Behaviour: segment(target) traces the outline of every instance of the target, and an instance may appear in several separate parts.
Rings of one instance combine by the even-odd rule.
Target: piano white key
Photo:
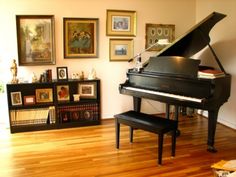
[[[164,96],[172,98],[176,98],[177,99],[190,101],[195,102],[201,103],[202,102],[204,98],[202,99],[190,97],[179,95],[178,95],[167,93],[155,91],[143,89],[131,87],[124,87],[125,89],[130,90],[141,92],[148,93],[156,95]]]

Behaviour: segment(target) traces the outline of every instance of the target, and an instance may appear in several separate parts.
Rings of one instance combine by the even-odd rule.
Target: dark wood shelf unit
[[[7,84],[7,94],[9,115],[10,125],[10,129],[11,133],[45,130],[54,129],[75,127],[95,125],[100,125],[100,119],[100,81],[98,78],[93,80],[73,80],[61,81],[53,80],[52,82],[36,83],[27,83],[11,84]],[[39,97],[36,93],[36,89],[50,89],[51,96],[48,102],[40,101],[36,98]],[[59,100],[59,90],[62,86],[66,86],[67,90],[69,94],[69,98],[65,100]],[[73,94],[82,94],[78,92],[80,92],[79,86],[83,85],[85,92],[81,97],[79,101],[74,101]],[[17,104],[12,104],[12,98],[14,93],[20,93],[21,97],[21,103]],[[23,97],[33,96],[34,100],[32,104],[26,104]],[[89,89],[86,91],[86,87]]]

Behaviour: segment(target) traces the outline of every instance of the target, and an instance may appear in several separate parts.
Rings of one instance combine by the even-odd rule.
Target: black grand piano
[[[208,131],[207,150],[211,152],[217,152],[214,146],[214,142],[217,120],[219,108],[228,100],[230,95],[231,79],[231,75],[226,73],[224,69],[210,44],[210,40],[209,33],[213,26],[219,21],[223,19],[226,15],[214,12],[208,16],[182,36],[162,50],[154,57],[150,57],[140,70],[136,68],[129,69],[127,73],[127,79],[119,88],[120,93],[133,96],[134,110],[140,112],[141,102],[142,98],[145,98],[162,102],[167,104],[167,118],[169,115],[169,105],[175,105],[176,111],[178,117],[178,106],[189,107],[200,109],[208,111]],[[202,69],[208,69],[212,67],[200,66],[200,60],[188,58],[195,54],[206,46],[208,46],[212,53],[220,69],[225,74],[221,77],[212,79],[198,77],[198,71]]]

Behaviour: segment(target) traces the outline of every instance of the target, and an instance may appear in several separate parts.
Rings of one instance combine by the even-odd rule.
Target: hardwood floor
[[[180,117],[179,129],[181,130],[181,135],[177,138],[176,155],[175,159],[170,157],[171,145],[170,136],[165,136],[164,140],[163,159],[163,166],[157,166],[157,138],[155,134],[138,130],[134,131],[134,144],[129,143],[129,136],[128,127],[121,125],[121,132],[120,150],[115,149],[115,132],[113,119],[103,121],[102,125],[86,127],[56,130],[32,132],[11,134],[7,131],[1,130],[0,143],[0,156],[1,160],[0,167],[0,177],[81,177],[79,176],[87,177],[93,176],[100,177],[152,177],[157,176],[163,177],[168,176],[183,177],[187,176],[198,177],[204,177],[213,176],[213,172],[210,166],[218,161],[236,159],[236,131],[219,124],[217,126],[215,146],[219,152],[215,153],[210,153],[206,151],[207,123],[206,119],[199,116],[194,118]]]

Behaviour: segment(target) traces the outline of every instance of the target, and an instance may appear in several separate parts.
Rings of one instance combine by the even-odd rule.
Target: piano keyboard
[[[195,102],[200,103],[204,100],[204,99],[205,98],[201,99],[190,97],[179,95],[178,95],[167,93],[155,91],[143,89],[131,87],[122,87],[125,89],[135,91],[147,93],[156,95],[168,97],[177,99],[182,100]]]

